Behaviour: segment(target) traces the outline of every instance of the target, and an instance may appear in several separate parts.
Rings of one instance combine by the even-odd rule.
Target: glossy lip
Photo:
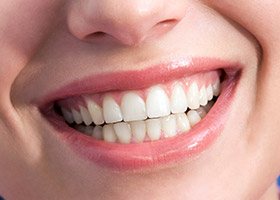
[[[55,128],[55,133],[78,155],[99,165],[118,170],[134,170],[161,166],[165,164],[171,163],[190,158],[201,153],[215,141],[221,133],[229,115],[230,111],[230,107],[233,101],[234,92],[240,76],[241,65],[237,63],[233,63],[216,59],[200,58],[188,59],[179,62],[159,65],[142,70],[121,72],[91,76],[81,81],[76,81],[52,93],[43,99],[41,106],[43,113]],[[206,117],[202,120],[187,133],[176,136],[174,138],[162,139],[157,141],[138,144],[126,144],[108,143],[96,140],[92,137],[87,136],[68,126],[61,117],[57,115],[54,111],[49,109],[50,102],[69,97],[89,93],[96,93],[115,90],[124,90],[144,88],[159,83],[185,76],[219,69],[223,69],[227,75],[227,79],[223,82],[222,91],[217,101]]]
[[[74,81],[60,88],[33,102],[35,105],[39,105],[40,108],[44,110],[49,104],[55,101],[85,94],[103,93],[109,91],[113,91],[136,90],[148,87],[159,83],[163,83],[181,78],[185,76],[190,76],[194,74],[199,73],[220,69],[226,70],[228,74],[242,68],[239,62],[230,62],[215,58],[186,58],[184,59],[180,59],[172,62],[159,64],[148,68],[137,70],[123,71],[100,74],[86,77]]]

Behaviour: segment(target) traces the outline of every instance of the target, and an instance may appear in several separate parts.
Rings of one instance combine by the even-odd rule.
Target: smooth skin
[[[280,97],[280,14],[280,1],[272,0],[208,0],[203,1],[187,0],[141,0],[43,0],[1,0],[0,5],[0,164],[0,194],[8,199],[113,199],[117,200],[154,199],[166,200],[171,199],[179,200],[188,199],[254,200],[258,199],[277,200],[275,181],[280,172],[280,125],[279,121],[280,115],[279,101]],[[33,102],[49,92],[85,75],[124,70],[140,69],[161,62],[186,56],[217,57],[225,60],[238,61],[245,65],[229,119],[221,136],[213,146],[199,156],[167,167],[134,172],[117,172],[84,160],[74,153],[52,134],[53,130]]]

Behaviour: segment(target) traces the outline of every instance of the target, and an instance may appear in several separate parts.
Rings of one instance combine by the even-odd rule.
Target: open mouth
[[[87,86],[93,83],[91,78],[75,88],[73,84],[55,93],[52,97],[51,103],[48,102],[48,109],[41,109],[47,118],[64,137],[63,138],[80,154],[96,163],[119,169],[135,169],[179,160],[201,152],[214,141],[221,132],[228,116],[235,87],[239,79],[240,69],[236,64],[210,59],[198,59],[181,66],[177,65],[170,68],[170,66],[156,67],[156,76],[153,69],[148,69],[144,72],[122,74],[94,77],[101,80],[95,80],[93,86]],[[110,89],[107,84],[111,84]]]
[[[165,138],[173,137],[179,134],[185,134],[203,118],[204,118],[215,102],[216,98],[220,93],[220,78],[221,71],[212,71],[194,75],[190,77],[185,77],[165,83],[151,86],[142,90],[132,91],[120,91],[101,94],[86,95],[70,98],[56,102],[55,106],[57,113],[61,115],[68,124],[70,126],[80,132],[93,137],[98,140],[102,140],[106,142],[121,143],[123,144],[149,142],[158,140]]]

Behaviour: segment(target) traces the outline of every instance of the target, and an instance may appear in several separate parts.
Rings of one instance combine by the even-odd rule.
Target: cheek
[[[280,115],[280,110],[278,104],[278,99],[280,99],[280,59],[279,55],[280,47],[280,22],[279,24],[280,17],[279,13],[280,7],[280,1],[268,0],[264,1],[256,0],[248,1],[244,0],[232,1],[229,0],[217,1],[210,0],[206,2],[224,15],[232,19],[250,32],[258,41],[262,49],[261,62],[258,72],[257,93],[257,100],[254,121],[259,121],[255,125],[255,127],[261,126],[264,127],[270,127],[270,132],[277,133],[276,128],[280,128],[277,122]]]
[[[279,24],[280,17],[279,13],[280,7],[280,1],[270,0],[260,1],[262,0],[256,0],[248,1],[244,0],[232,1],[228,0],[220,1],[213,1],[211,0],[207,2],[225,16],[229,17],[249,31],[258,41],[262,49],[261,62],[257,73],[258,73],[256,86],[256,100],[248,125],[250,133],[248,140],[250,147],[250,155],[248,159],[253,159],[254,166],[260,166],[256,172],[251,171],[256,180],[252,185],[259,185],[251,188],[259,188],[258,191],[261,191],[264,184],[269,185],[274,178],[279,174],[280,160],[279,152],[280,138],[280,123],[279,125],[280,111],[279,103],[280,95],[280,59],[279,55],[280,49],[280,22]]]
[[[53,3],[49,0],[42,1],[26,0],[27,1],[19,0],[13,1],[0,1],[0,36],[1,40],[0,57],[0,78],[1,82],[0,87],[1,92],[0,95],[0,99],[1,103],[9,98],[8,95],[12,84],[16,77],[29,61],[40,45],[47,37],[52,26],[54,26],[53,21],[53,17],[58,17],[53,14],[60,8],[60,0]]]

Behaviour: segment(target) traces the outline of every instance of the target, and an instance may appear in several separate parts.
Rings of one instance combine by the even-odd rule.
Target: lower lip
[[[126,144],[108,143],[96,140],[89,136],[84,135],[67,125],[62,118],[53,113],[48,116],[49,121],[53,124],[55,128],[60,134],[56,134],[62,136],[62,140],[66,142],[77,154],[90,161],[101,166],[102,166],[116,170],[133,170],[157,167],[173,163],[190,158],[201,153],[210,147],[217,139],[223,130],[230,113],[230,108],[233,101],[234,93],[238,80],[239,76],[235,75],[224,81],[222,91],[217,101],[206,117],[202,120],[187,133],[179,135],[173,138],[159,140],[154,142],[150,142],[139,144]]]

